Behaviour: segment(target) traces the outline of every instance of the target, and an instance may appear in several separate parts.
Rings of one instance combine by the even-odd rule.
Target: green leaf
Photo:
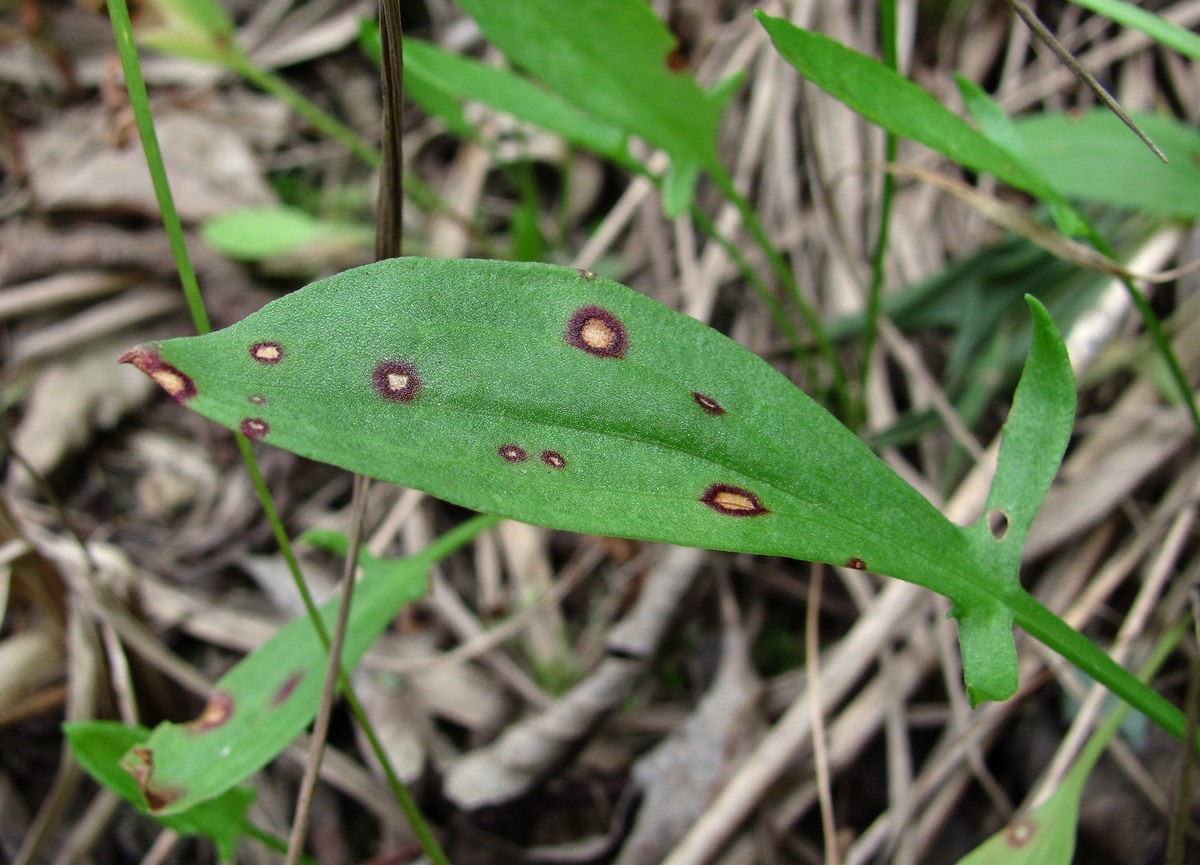
[[[1200,59],[1200,36],[1189,30],[1156,14],[1124,0],[1072,0],[1075,4],[1109,18],[1115,22],[1144,32],[1160,43],[1194,59]]]
[[[121,756],[132,748],[142,746],[150,734],[150,730],[107,721],[67,722],[63,729],[75,757],[92,777],[134,805],[143,813],[149,814],[134,778],[120,766]],[[246,834],[249,827],[246,814],[255,797],[252,789],[227,789],[221,796],[171,816],[155,817],[161,824],[184,835],[200,835],[208,838],[216,845],[221,861],[232,861],[237,841]]]
[[[989,556],[1016,579],[1022,549],[1030,527],[1057,473],[1074,425],[1075,411],[1075,380],[1065,345],[1047,309],[1030,294],[1025,297],[1034,320],[1032,345],[1003,432],[997,467],[990,490],[984,516],[976,525],[976,537],[995,553]],[[988,527],[988,516],[1003,523],[1002,537]]]
[[[719,121],[733,89],[721,84],[709,91],[702,90],[685,66],[681,66],[676,39],[643,0],[580,0],[565,4],[555,0],[523,0],[519,3],[497,3],[492,0],[460,0],[460,5],[475,19],[487,38],[516,63],[591,116],[668,152],[674,169],[685,178],[701,170],[718,174],[723,171],[716,147]]]
[[[1133,114],[1134,121],[1158,144],[1170,160],[1166,165],[1154,157],[1120,120],[1104,109],[1095,109],[1077,117],[1060,114],[1038,115],[1017,120],[1016,125],[1025,142],[1029,159],[1035,170],[1051,180],[1062,194],[1086,200],[1105,202],[1158,214],[1193,219],[1200,217],[1200,133],[1171,119],[1154,115]]]
[[[136,22],[135,29],[138,42],[153,49],[191,59],[224,64],[230,57],[241,53],[235,42],[235,25],[221,5],[213,0],[150,0]]]
[[[1042,177],[1023,168],[1020,160],[973,128],[917,85],[880,63],[820,34],[803,30],[784,20],[756,12],[756,16],[771,38],[777,52],[802,75],[864,117],[896,135],[922,143],[961,165],[992,174],[1007,183],[1046,200],[1057,194]]]
[[[617,162],[628,162],[627,136],[620,128],[595,119],[581,111],[570,102],[514,72],[489,66],[479,61],[450,53],[430,43],[410,38],[405,40],[404,50],[406,79],[434,87],[458,99],[473,100],[559,135],[566,140],[594,151]]]
[[[317,220],[303,210],[289,207],[256,207],[229,212],[207,220],[202,227],[202,236],[209,245],[226,256],[240,260],[257,261],[309,249],[313,247],[370,246],[374,232],[362,226]]]
[[[298,618],[279,630],[270,640],[237,664],[218,682],[206,708],[196,720],[185,724],[163,723],[145,741],[125,752],[120,765],[136,780],[142,806],[155,816],[179,814],[230,789],[278,755],[314,718],[327,656],[308,618]],[[359,561],[364,574],[355,594],[342,662],[351,669],[402,606],[424,595],[427,569],[434,559],[428,552],[402,559],[380,560],[364,552]],[[320,608],[327,629],[332,629],[337,607],[336,598]],[[338,543],[325,535],[317,537],[327,546]]]
[[[310,285],[221,332],[142,346],[123,357],[151,375],[183,404],[233,429],[303,455],[389,481],[423,489],[463,506],[557,528],[865,567],[930,587],[951,599],[963,621],[991,623],[1003,615],[1006,586],[977,562],[968,532],[952,524],[833,418],[766,363],[710,328],[608,280],[568,268],[518,263],[397,259],[354,269]],[[988,648],[969,685],[981,698],[1002,699],[1016,689],[1015,669],[1003,658],[990,665],[997,634],[987,630]]]

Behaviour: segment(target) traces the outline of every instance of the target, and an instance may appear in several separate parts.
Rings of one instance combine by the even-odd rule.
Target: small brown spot
[[[211,695],[202,712],[189,726],[192,731],[199,733],[209,731],[225,724],[232,716],[234,709],[234,702],[231,696],[223,692],[216,692]]]
[[[580,268],[579,272],[582,278],[587,281],[593,281],[598,278],[596,273],[586,269]]]
[[[297,686],[302,680],[304,675],[304,671],[299,671],[294,673],[278,688],[271,701],[272,706],[278,707],[284,703],[294,691]]]
[[[665,62],[666,68],[672,72],[680,72],[688,69],[688,62],[680,48],[676,47],[666,55]]]
[[[1037,831],[1037,825],[1035,821],[1027,817],[1016,820],[1006,829],[1005,837],[1010,847],[1017,848],[1027,845],[1033,838]]]
[[[527,458],[527,453],[525,449],[516,444],[505,444],[498,448],[499,455],[506,461],[512,463],[517,463],[524,462]]]
[[[373,385],[379,394],[390,401],[399,402],[409,402],[415,398],[421,389],[421,379],[415,366],[411,363],[399,360],[385,360],[377,365],[372,374]]]
[[[622,358],[628,349],[628,337],[624,326],[616,316],[601,307],[589,305],[580,308],[571,317],[566,327],[565,339],[571,345],[599,357]]]
[[[269,365],[277,364],[283,360],[284,356],[284,349],[280,343],[271,341],[266,341],[253,344],[250,348],[250,354],[253,359],[258,362]]]
[[[856,570],[863,571],[867,570],[867,563],[862,559],[858,557],[852,557],[847,559],[844,566]]]
[[[128,350],[117,359],[121,363],[130,363],[147,375],[161,387],[178,403],[182,405],[195,396],[197,391],[194,381],[188,376],[173,366],[164,361],[159,353],[141,347]]]
[[[763,515],[770,512],[761,503],[755,494],[745,489],[725,484],[713,484],[706,489],[699,501],[721,514],[736,517],[747,517]]]
[[[545,450],[540,453],[540,458],[543,463],[551,468],[560,469],[566,467],[566,460],[560,453],[550,450]]]
[[[265,395],[255,394],[248,397],[248,402],[255,405],[264,405],[268,403],[268,399]]]
[[[268,422],[260,418],[244,418],[240,424],[240,429],[243,435],[252,440],[259,440],[265,437],[270,431],[270,426]]]
[[[720,416],[725,414],[725,410],[714,398],[698,392],[693,392],[692,395],[695,402],[699,406],[707,413],[714,416]]]

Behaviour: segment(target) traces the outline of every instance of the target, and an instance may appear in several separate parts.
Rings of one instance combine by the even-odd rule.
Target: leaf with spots
[[[236,431],[250,419],[263,441],[352,471],[424,490],[465,507],[560,529],[826,562],[898,577],[928,587],[952,600],[964,646],[964,677],[973,700],[1008,698],[1017,685],[1011,626],[1014,621],[1076,662],[1127,698],[1141,687],[1107,656],[1043,608],[1020,587],[1013,570],[982,554],[974,530],[954,525],[835,419],[764,361],[703,324],[595,274],[543,264],[407,258],[366,265],[311,284],[220,332],[137,347],[124,357],[160,381],[181,403]],[[1004,496],[1040,496],[1066,441],[1043,439],[1036,484],[1004,487]],[[1004,505],[1023,522],[1039,502],[1023,500]],[[1047,316],[1038,318],[1045,340],[1061,342]],[[1051,351],[1047,364],[1061,377],[1064,356]],[[260,356],[262,345],[276,346],[277,363]],[[1176,711],[1162,702],[1159,720]]]
[[[132,797],[139,807],[156,816],[181,814],[231,788],[273,759],[313,721],[324,672],[326,653],[307,617],[302,617],[281,628],[269,641],[247,656],[220,679],[200,716],[188,723],[164,723],[124,752],[120,765],[137,784]],[[424,595],[427,569],[437,558],[425,551],[408,559],[382,560],[364,554],[360,559],[364,574],[355,596],[342,663],[351,669],[403,605]],[[335,599],[320,609],[327,628],[332,630],[337,604]],[[322,535],[313,540],[336,546],[336,541]]]

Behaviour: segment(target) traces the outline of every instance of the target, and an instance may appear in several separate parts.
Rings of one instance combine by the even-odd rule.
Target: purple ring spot
[[[725,414],[725,409],[714,399],[708,395],[693,391],[692,394],[693,399],[699,407],[707,413],[714,416],[720,416]]]
[[[506,444],[499,447],[497,451],[501,458],[510,463],[517,463],[524,462],[527,458],[527,453],[525,449],[516,444]]]
[[[422,386],[420,376],[415,366],[407,361],[395,360],[386,360],[379,363],[374,369],[372,375],[373,386],[380,395],[392,402],[409,402],[416,397]]]
[[[543,463],[548,466],[555,469],[563,469],[566,465],[566,460],[560,453],[550,450],[545,450],[540,453],[540,458]]]
[[[263,341],[253,344],[250,348],[250,354],[253,359],[258,362],[267,365],[272,365],[277,364],[283,360],[284,356],[284,349],[280,343],[272,341]]]
[[[767,514],[769,510],[764,507],[756,495],[748,490],[727,484],[713,484],[706,489],[699,501],[721,514],[733,517],[749,517]]]
[[[270,426],[268,422],[261,418],[246,418],[241,421],[239,428],[243,435],[252,440],[259,440],[266,436],[270,431]]]
[[[628,349],[628,334],[622,322],[612,313],[598,306],[588,305],[580,308],[573,314],[568,322],[564,336],[567,343],[595,356],[617,358],[623,357]]]

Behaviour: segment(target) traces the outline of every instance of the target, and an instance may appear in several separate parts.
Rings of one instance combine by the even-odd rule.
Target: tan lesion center
[[[150,377],[171,396],[176,396],[184,392],[187,386],[184,378],[176,372],[170,369],[160,368],[150,372]]]
[[[392,372],[387,374],[388,389],[397,393],[403,391],[408,387],[410,382],[410,378],[409,374],[396,372]]]
[[[598,350],[608,349],[616,342],[616,336],[615,331],[601,319],[593,317],[586,320],[580,331],[580,339],[587,345]]]
[[[719,491],[714,495],[712,500],[714,504],[724,509],[734,511],[754,511],[760,508],[751,498],[743,494],[730,491]]]

